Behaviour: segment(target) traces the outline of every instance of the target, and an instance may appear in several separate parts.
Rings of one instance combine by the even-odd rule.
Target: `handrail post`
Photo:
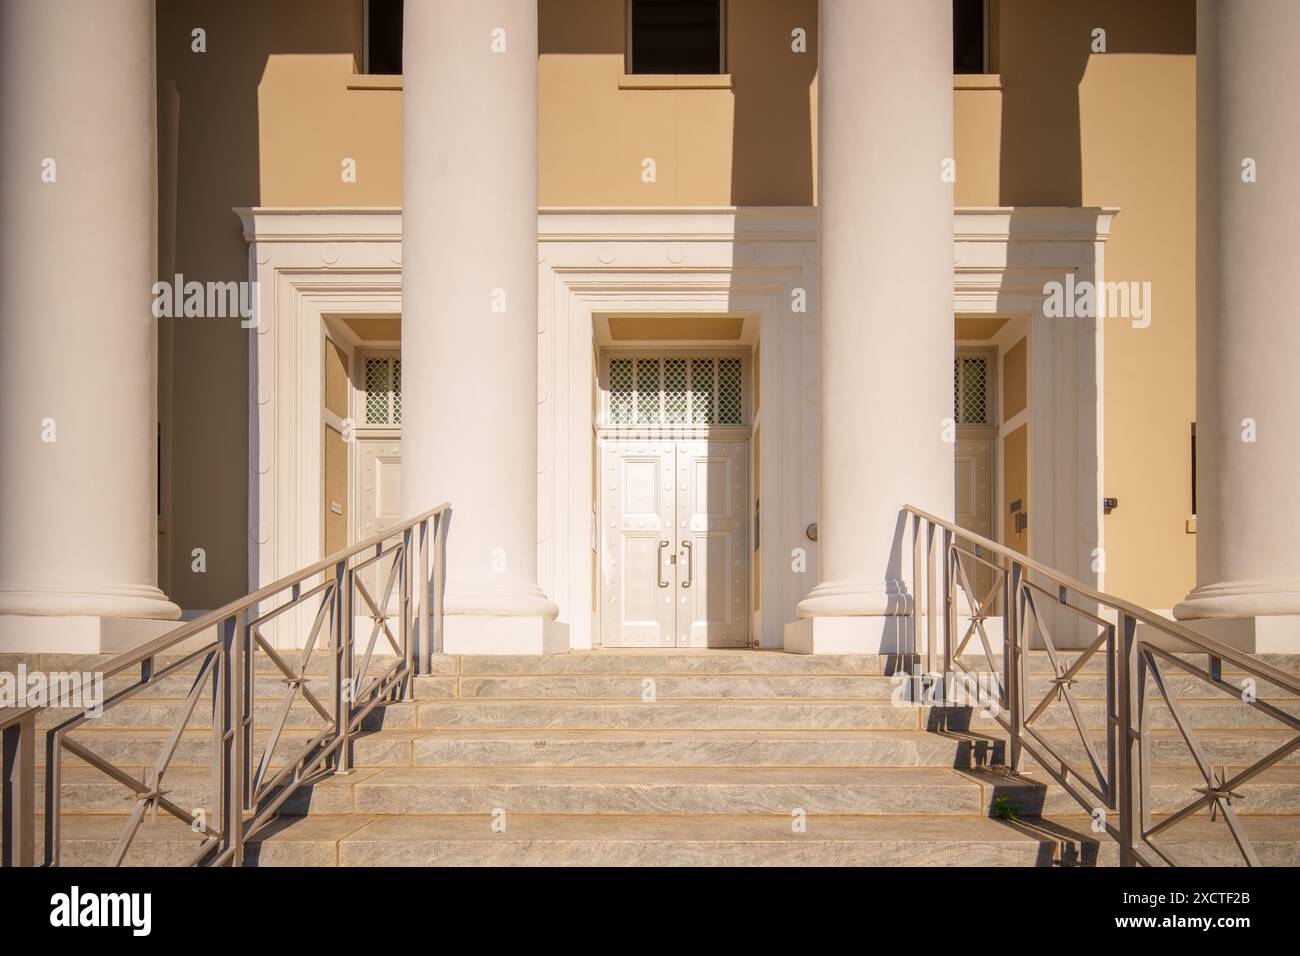
[[[420,643],[419,666],[422,673],[428,674],[432,672],[432,636],[430,632],[430,619],[429,555],[431,522],[436,522],[436,518],[432,519],[427,518],[419,524],[419,553],[417,594],[419,611],[419,639]]]
[[[408,702],[413,699],[414,683],[413,627],[414,621],[413,615],[411,578],[413,565],[409,558],[414,538],[413,529],[407,528],[402,534],[402,565],[400,578],[401,594],[401,627],[405,674],[401,686],[402,700]]]
[[[921,518],[913,515],[911,519],[912,543],[912,576],[910,620],[912,633],[911,645],[915,662],[910,669],[914,674],[918,673],[922,653],[921,648],[921,635],[920,614],[922,587],[921,564]],[[933,662],[926,660],[927,670]]]
[[[351,772],[351,757],[349,744],[352,703],[355,688],[352,683],[352,646],[354,627],[351,604],[352,574],[345,558],[335,566],[337,621],[334,686],[336,723],[337,753],[336,772],[346,774]]]
[[[956,577],[953,571],[953,532],[945,527],[942,537],[943,561],[944,613],[944,666],[943,673],[947,675],[954,672],[953,662],[957,631],[955,589],[956,585]]]
[[[35,757],[36,712],[33,708],[3,728],[2,747],[3,786],[4,792],[2,828],[0,832],[4,839],[2,866],[34,867],[35,863]]]
[[[1005,691],[1008,710],[1008,722],[1010,726],[1008,764],[1012,772],[1019,772],[1022,764],[1023,754],[1022,742],[1023,724],[1023,657],[1021,644],[1024,633],[1022,626],[1023,602],[1020,596],[1024,566],[1013,560],[1010,569],[1004,576],[1004,641],[1003,660]]]
[[[433,639],[430,648],[430,656],[443,650],[443,596],[445,572],[445,549],[448,518],[450,512],[445,510],[435,517],[435,527],[433,541],[433,580],[432,589]]]
[[[1135,851],[1136,835],[1142,831],[1138,815],[1141,811],[1141,800],[1135,786],[1139,775],[1139,735],[1137,725],[1140,718],[1138,700],[1139,685],[1136,679],[1138,673],[1139,651],[1136,636],[1136,621],[1129,613],[1121,612],[1115,665],[1118,687],[1118,731],[1119,739],[1116,790],[1120,837],[1119,842],[1120,865],[1127,867],[1136,866],[1139,861]]]
[[[937,629],[938,622],[937,589],[935,554],[936,528],[931,522],[925,522],[926,534],[925,552],[927,608],[926,621],[927,669],[933,674],[939,665],[937,642],[938,638]],[[946,670],[943,679],[947,680]]]
[[[244,703],[243,664],[240,648],[244,622],[241,615],[233,614],[221,622],[221,704],[218,715],[221,723],[221,775],[220,810],[221,850],[231,852],[231,866],[243,866],[243,811],[246,776],[244,771],[243,718]]]

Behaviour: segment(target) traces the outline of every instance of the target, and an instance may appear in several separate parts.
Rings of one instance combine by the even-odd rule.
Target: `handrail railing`
[[[1237,789],[1300,749],[1300,717],[1261,699],[1256,688],[1265,682],[1277,692],[1300,696],[1300,678],[1126,600],[1110,595],[1011,549],[915,507],[904,506],[905,521],[911,525],[912,558],[911,619],[918,666],[942,675],[946,702],[952,702],[951,677],[963,674],[981,706],[1008,734],[1008,767],[1019,773],[1025,752],[1090,814],[1096,831],[1105,830],[1119,845],[1121,865],[1178,864],[1172,849],[1155,842],[1174,826],[1208,809],[1212,822],[1221,815],[1243,860],[1250,866],[1261,863],[1232,801],[1244,799]],[[1242,770],[1217,769],[1161,665],[1174,668],[1235,698],[1296,734]],[[1152,798],[1151,717],[1157,694],[1204,782],[1176,810],[1163,807],[1156,821]],[[1106,724],[1104,747],[1097,747],[1072,687],[1085,664],[1105,648]],[[1082,742],[1083,757],[1066,753],[1043,732],[1038,722],[1054,703],[1065,703],[1070,723]],[[1046,696],[1034,703],[1026,677],[1025,661],[1036,633],[1052,669]],[[976,636],[990,672],[1001,678],[996,700],[991,700],[961,657]],[[1099,629],[1067,663],[1052,628],[1059,633],[1067,627]],[[984,626],[997,604],[1004,618],[1000,661]],[[1225,661],[1253,683],[1245,689],[1223,679]],[[972,583],[980,574],[992,579],[981,597]],[[1187,658],[1202,654],[1208,658],[1203,668]],[[958,616],[969,617],[962,635],[958,636]],[[942,572],[936,567],[942,550]]]
[[[411,700],[415,674],[429,671],[432,653],[441,645],[441,603],[449,506],[444,503],[110,659],[95,672],[104,682],[138,668],[136,679],[45,731],[44,862],[60,864],[63,757],[66,751],[124,786],[135,806],[127,817],[109,863],[121,865],[147,815],[165,813],[189,826],[199,843],[187,862],[193,865],[243,865],[246,845],[298,789],[331,773],[350,771],[350,742],[372,710],[398,699]],[[139,780],[70,735],[76,728],[168,679],[189,683],[188,691],[144,781]],[[68,703],[64,696],[40,706],[0,709],[5,796],[3,813],[4,865],[33,865],[35,858],[35,738],[41,714]],[[166,776],[203,698],[211,709],[211,806],[186,809],[167,796]],[[257,652],[285,686],[256,759]],[[291,749],[283,736],[295,704],[304,704],[320,723],[308,740]],[[284,654],[266,633],[270,624],[288,629],[297,617],[311,622],[300,649]],[[312,689],[308,668],[314,652],[323,647],[329,654],[328,694]],[[384,669],[369,675],[381,636],[395,660]],[[369,634],[361,648],[356,638],[358,616],[370,618]]]

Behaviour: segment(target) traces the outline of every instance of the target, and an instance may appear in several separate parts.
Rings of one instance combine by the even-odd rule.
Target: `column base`
[[[1234,581],[1198,586],[1172,610],[1175,618],[1181,621],[1186,620],[1285,616],[1300,616],[1300,579],[1289,578],[1266,580]]]
[[[129,618],[160,620],[179,620],[182,612],[180,607],[168,600],[162,591],[151,585],[125,584],[88,585],[76,584],[36,584],[19,581],[7,586],[0,586],[0,615],[29,616]]]
[[[440,653],[479,655],[538,655],[566,652],[569,648],[569,626],[544,616],[522,616],[464,615],[446,614],[443,621],[443,646]]]
[[[1208,618],[1179,621],[1182,625],[1198,633],[1238,650],[1254,654],[1300,654],[1300,615],[1261,615],[1252,617],[1222,618]],[[1185,651],[1186,647],[1179,642],[1170,650]]]
[[[25,654],[38,653],[115,654],[126,651],[177,628],[182,622],[166,619],[127,618],[92,615],[32,615],[0,614],[0,652]]]
[[[913,645],[911,619],[906,616],[881,615],[865,616],[826,616],[806,618],[786,624],[784,630],[784,650],[789,653],[810,654],[898,654],[911,653]]]

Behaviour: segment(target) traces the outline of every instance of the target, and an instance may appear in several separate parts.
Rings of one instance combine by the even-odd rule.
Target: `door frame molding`
[[[598,347],[596,359],[597,378],[594,396],[593,424],[598,468],[601,441],[632,441],[684,443],[716,441],[743,442],[746,476],[744,518],[748,547],[745,588],[746,641],[744,647],[753,645],[758,627],[754,603],[754,558],[753,541],[755,460],[753,436],[755,428],[754,349],[751,345],[693,345],[679,340],[668,340],[658,346],[646,344],[630,346],[620,344]],[[741,358],[745,424],[736,425],[648,424],[615,425],[607,422],[608,390],[603,380],[612,358]],[[597,555],[596,608],[604,607],[604,576],[599,564],[606,529],[602,519],[608,487],[604,481],[598,481],[593,491],[594,541]],[[598,611],[593,617],[592,647],[606,646]]]

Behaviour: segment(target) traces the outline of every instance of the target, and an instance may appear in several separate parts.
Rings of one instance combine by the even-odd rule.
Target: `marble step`
[[[335,858],[344,866],[521,866],[1113,866],[1119,861],[1115,842],[1091,834],[1087,820],[1071,816],[1049,821],[1006,821],[984,818],[929,818],[882,816],[808,816],[802,832],[795,832],[790,816],[729,815],[694,818],[652,816],[630,817],[514,817],[502,833],[491,832],[489,817],[470,819],[439,817],[377,818],[338,840]],[[1167,840],[1180,861],[1193,865],[1241,865],[1236,847],[1218,831],[1191,820]],[[1254,846],[1266,865],[1300,865],[1300,821],[1282,819],[1251,827]],[[288,838],[296,822],[279,835]]]
[[[430,675],[470,677],[616,675],[628,676],[745,675],[793,676],[885,676],[913,666],[913,655],[798,655],[776,650],[601,650],[545,655],[433,655]],[[0,653],[0,671],[13,672],[24,662],[29,670],[55,671],[91,671],[111,659],[111,655],[42,654]],[[1300,654],[1259,654],[1254,658],[1286,672],[1300,675]],[[308,660],[305,673],[323,678],[331,672],[329,648],[318,647]],[[1035,651],[1027,654],[1027,671],[1032,674],[1049,674],[1054,671],[1046,651]],[[991,667],[981,652],[964,654],[962,660],[972,669],[1001,671],[1001,656],[995,653]],[[372,671],[385,670],[397,660],[378,645],[371,662]],[[266,653],[258,653],[253,660],[256,673],[271,675],[280,673]],[[1083,674],[1104,675],[1104,656],[1094,654],[1084,666]],[[295,668],[301,659],[301,650],[287,650],[279,652]],[[156,661],[160,668],[179,659],[178,655],[162,654]],[[1060,659],[1069,667],[1079,652],[1061,651]],[[1205,666],[1205,654],[1182,655],[1198,666]],[[197,661],[180,670],[191,675],[197,670]],[[1227,664],[1224,675],[1238,675],[1237,669]],[[1167,664],[1172,674],[1178,670]]]
[[[446,702],[419,702],[417,726],[422,728],[547,730],[650,729],[875,729],[920,730],[923,710],[916,707],[895,707],[888,701],[773,701],[657,701],[653,703],[610,701],[521,701],[461,700]]]
[[[420,700],[471,699],[641,700],[816,699],[882,700],[925,693],[930,685],[906,680],[903,675],[886,676],[791,674],[581,675],[510,675],[506,676],[424,675],[415,678],[415,694]],[[1236,698],[1190,675],[1168,674],[1168,686],[1179,699],[1233,702]],[[193,676],[176,674],[165,677],[130,698],[131,702],[185,699],[192,689]],[[254,698],[269,703],[282,701],[288,684],[282,674],[257,674],[254,679]],[[1077,700],[1106,700],[1106,677],[1100,674],[1080,674],[1070,688]],[[1047,674],[1036,674],[1029,677],[1028,692],[1035,703],[1057,689]],[[1261,700],[1295,700],[1297,696],[1264,681],[1256,681],[1252,692]],[[329,679],[324,675],[309,678],[304,686],[327,706],[332,699]],[[133,679],[120,675],[105,682],[108,695],[127,687]],[[982,686],[997,692],[999,677],[988,676]],[[211,693],[206,687],[199,700],[210,703]],[[1228,680],[1238,685],[1245,678],[1229,676]],[[371,668],[370,680],[383,671]]]
[[[997,721],[969,708],[933,708],[887,701],[847,701],[838,699],[734,701],[714,700],[692,701],[657,700],[652,702],[471,700],[418,702],[418,728],[544,729],[744,729],[859,730],[863,729],[997,731]],[[1282,725],[1272,717],[1236,700],[1186,702],[1182,705],[1192,726],[1199,729],[1275,729]],[[1052,703],[1035,721],[1035,727],[1046,730],[1075,726],[1066,701]],[[1079,706],[1085,727],[1100,729],[1108,726],[1104,701],[1080,701]],[[1152,729],[1173,729],[1176,725],[1163,703],[1154,703],[1149,711]],[[1280,708],[1300,717],[1300,701],[1280,703]]]
[[[992,772],[917,768],[548,768],[526,769],[466,768],[396,768],[381,771],[355,784],[354,810],[364,813],[470,813],[498,807],[514,813],[789,813],[799,807],[808,813],[984,815],[992,812],[995,798],[1004,797],[1023,816],[1079,812],[1077,802],[1040,772],[1041,780]],[[1300,814],[1300,768],[1274,768],[1240,788],[1239,814]],[[1158,768],[1153,772],[1153,813],[1174,812],[1196,795],[1193,789],[1205,783],[1193,768]]]
[[[734,815],[700,817],[660,816],[508,816],[504,833],[494,831],[490,814],[457,816],[393,816],[329,815],[278,819],[252,838],[248,846],[247,866],[844,866],[1114,866],[1118,861],[1117,847],[1109,838],[1091,833],[1088,819],[1073,814],[1048,819],[1008,821],[979,817],[806,816],[803,832],[795,832],[790,816]],[[1238,866],[1242,862],[1222,823],[1191,819],[1176,826],[1160,843],[1183,865]],[[62,864],[72,866],[104,866],[114,849],[124,822],[120,817],[69,817],[63,826]],[[198,844],[184,824],[162,817],[144,822],[124,862],[129,866],[165,866],[183,863]],[[1252,843],[1266,866],[1300,866],[1300,818],[1258,817],[1245,821]]]
[[[106,729],[170,729],[183,713],[183,700],[131,699],[105,709],[101,716],[87,719],[72,733],[79,734]],[[417,712],[415,703],[399,702],[378,707],[368,715],[363,723],[366,729],[415,726]],[[291,706],[284,729],[317,732],[325,726],[325,720],[317,710],[299,696]],[[257,701],[253,710],[255,730],[270,730],[279,722],[283,699]],[[211,727],[211,704],[199,702],[185,725],[190,730],[200,730]],[[43,729],[52,727],[78,713],[66,709],[47,709],[37,716],[37,727]],[[328,713],[331,707],[330,701],[321,701]]]
[[[1300,654],[1282,653],[1264,653],[1249,655],[1255,660],[1293,675],[1300,675]],[[1026,658],[1027,671],[1031,673],[1050,674],[1054,672],[1050,655],[1044,649],[1029,652]],[[966,665],[974,669],[989,669],[989,664],[975,636],[967,648],[967,653],[960,658]],[[1105,673],[1105,652],[1099,651],[1091,656],[1082,669],[1082,673],[1100,675]],[[1207,657],[1204,653],[1175,655],[1204,670],[1207,665]],[[1080,652],[1075,650],[1058,651],[1058,658],[1065,667],[1071,666]],[[1002,659],[998,644],[994,643],[993,669],[1001,671]],[[1224,663],[1223,670],[1224,675],[1240,675],[1242,671],[1230,663]],[[1171,673],[1180,672],[1177,667],[1161,660],[1161,665]]]
[[[935,733],[916,731],[764,731],[670,730],[520,731],[389,729],[364,733],[353,739],[353,765],[360,767],[608,767],[629,766],[652,767],[984,767],[1006,763],[1006,742],[1001,734]],[[104,729],[77,733],[74,738],[108,761],[137,776],[154,763],[169,735],[163,730]],[[1288,731],[1203,731],[1197,736],[1213,765],[1247,766],[1293,739]],[[210,767],[213,741],[209,731],[186,731],[179,739],[172,762],[173,767]],[[1195,766],[1189,750],[1177,731],[1152,731],[1151,752],[1156,766]],[[1043,732],[1056,751],[1082,768],[1086,760],[1084,745],[1073,729]],[[271,758],[274,769],[304,748],[313,735],[302,732],[283,733]],[[259,760],[269,734],[255,734],[254,758]],[[1300,766],[1299,750],[1282,759],[1283,766]],[[65,766],[84,765],[76,755],[65,754]],[[1104,755],[1104,742],[1099,734],[1093,736],[1094,747]],[[37,753],[37,766],[44,765],[44,750]],[[1026,767],[1037,762],[1026,752]]]

